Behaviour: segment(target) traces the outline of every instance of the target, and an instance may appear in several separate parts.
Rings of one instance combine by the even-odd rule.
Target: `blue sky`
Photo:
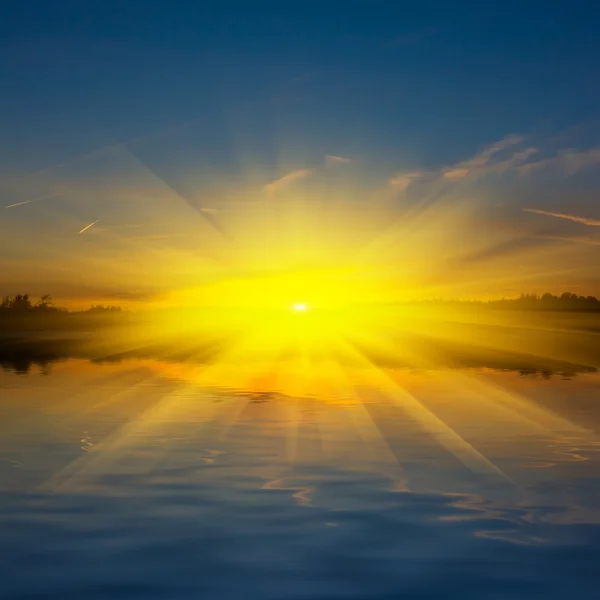
[[[226,161],[227,127],[233,125],[239,111],[259,125],[264,137],[278,133],[304,142],[307,161],[322,148],[359,153],[392,163],[407,154],[422,166],[451,163],[479,150],[482,146],[513,132],[551,136],[573,126],[598,119],[600,87],[598,73],[600,8],[593,2],[348,2],[293,3],[289,2],[60,2],[13,3],[2,9],[0,44],[3,57],[1,72],[5,90],[0,100],[2,134],[0,153],[3,168],[37,169],[89,150],[111,138],[125,139],[196,119],[204,120],[216,160]]]
[[[600,243],[594,219],[600,219],[597,206],[600,120],[600,6],[594,2],[409,2],[393,1],[250,2],[61,1],[12,3],[0,9],[0,76],[4,86],[0,99],[0,200],[5,206],[81,188],[121,181],[131,161],[192,204],[202,202],[201,195],[230,193],[238,185],[262,187],[291,173],[314,169],[328,154],[349,159],[354,165],[344,176],[358,188],[385,181],[410,198],[446,194],[457,181],[486,206],[506,205],[587,219],[587,223],[555,215],[532,227],[595,246]],[[49,213],[10,209],[0,220],[0,231],[52,218]],[[59,213],[82,223],[94,220],[101,211],[89,210],[97,195],[82,206],[61,204]],[[128,160],[102,157],[102,148],[124,148]],[[518,214],[528,223],[543,213]],[[15,257],[14,245],[4,249]],[[434,187],[436,177],[445,187]],[[504,220],[514,223],[514,212]]]

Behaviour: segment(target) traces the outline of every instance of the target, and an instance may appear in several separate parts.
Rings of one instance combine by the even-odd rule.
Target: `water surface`
[[[600,583],[600,376],[593,371],[570,374],[534,370],[454,369],[361,369],[329,363],[220,366],[136,359],[107,363],[72,359],[13,366],[0,371],[1,598],[104,599],[136,598],[329,599],[456,598],[467,599],[595,597]]]

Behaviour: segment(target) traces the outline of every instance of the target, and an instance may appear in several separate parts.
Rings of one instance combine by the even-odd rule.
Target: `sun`
[[[308,308],[308,306],[304,303],[296,303],[292,305],[293,310],[300,312],[306,311]]]

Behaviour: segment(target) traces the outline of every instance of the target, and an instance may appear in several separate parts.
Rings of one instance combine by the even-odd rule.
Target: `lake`
[[[0,370],[0,598],[76,600],[113,599],[386,599],[409,598],[514,599],[592,598],[598,592],[600,555],[600,375],[593,369],[572,373],[535,369],[374,367],[290,358],[273,363],[205,365],[140,357],[102,362],[79,358],[8,365]]]

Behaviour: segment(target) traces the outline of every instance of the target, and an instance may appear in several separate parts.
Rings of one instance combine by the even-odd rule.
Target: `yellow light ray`
[[[381,390],[390,400],[409,412],[437,442],[449,451],[474,472],[489,475],[493,475],[508,483],[514,484],[511,478],[502,471],[443,421],[427,408],[406,390],[401,387],[392,378],[349,345],[346,345],[347,350],[359,361],[365,366],[371,366],[365,373],[369,384]]]

